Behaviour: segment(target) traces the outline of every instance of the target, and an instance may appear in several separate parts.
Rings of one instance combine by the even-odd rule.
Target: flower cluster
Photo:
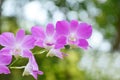
[[[77,20],[73,20],[69,22],[68,22],[64,20],[63,21],[59,21],[57,22],[55,28],[54,25],[51,23],[47,24],[46,29],[45,31],[43,28],[44,27],[37,26],[33,26],[31,29],[31,35],[25,35],[25,31],[21,29],[14,35],[13,33],[9,32],[5,32],[0,35],[0,45],[4,47],[0,50],[0,74],[4,73],[5,74],[9,74],[10,72],[8,65],[10,65],[10,64],[12,60],[12,56],[14,56],[16,58],[22,57],[24,58],[28,58],[29,60],[28,64],[23,68],[25,68],[23,74],[24,75],[32,75],[36,80],[38,74],[42,75],[44,73],[41,71],[39,71],[38,66],[35,59],[33,54],[32,53],[31,49],[32,49],[36,46],[43,48],[44,48],[47,50],[48,50],[47,56],[55,56],[62,59],[64,57],[64,53],[60,51],[67,45],[73,46],[71,45],[73,45],[80,48],[87,49],[89,46],[87,39],[90,38],[90,37],[92,33],[92,29],[91,25],[88,24],[84,22],[80,22],[80,24]]]

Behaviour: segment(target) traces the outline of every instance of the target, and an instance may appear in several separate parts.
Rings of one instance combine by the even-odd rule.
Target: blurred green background
[[[27,33],[30,33],[31,26],[38,25],[45,27],[47,23],[51,22],[55,24],[58,20],[67,20],[69,21],[74,19],[92,24],[93,28],[93,32],[92,37],[88,40],[90,44],[91,48],[87,49],[89,50],[84,50],[76,48],[64,50],[69,55],[63,59],[62,60],[55,57],[46,57],[46,54],[36,54],[35,57],[40,69],[44,72],[44,74],[38,76],[38,80],[120,80],[120,0],[0,0],[0,33],[9,31],[10,32],[16,33],[17,30],[21,28],[26,30]],[[24,76],[23,78],[22,74],[23,70],[19,70],[13,69],[9,75],[0,74],[0,80],[33,80],[35,79],[31,76]],[[26,59],[21,59],[14,65],[19,65],[28,63]],[[37,48],[32,52],[36,53],[40,51],[40,50],[41,49]]]

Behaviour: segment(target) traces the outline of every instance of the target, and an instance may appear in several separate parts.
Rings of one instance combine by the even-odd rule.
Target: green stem
[[[14,60],[9,66],[10,67],[14,64],[20,59],[18,58]]]
[[[37,53],[34,53],[34,55],[41,54],[48,52],[48,50],[43,50]]]
[[[47,51],[45,50],[43,51],[41,51],[40,54],[45,53]]]
[[[22,69],[26,67],[24,66],[20,66],[22,67],[10,67],[10,69]]]

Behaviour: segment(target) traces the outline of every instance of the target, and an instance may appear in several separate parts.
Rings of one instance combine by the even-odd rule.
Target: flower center
[[[19,49],[15,49],[15,53],[18,54],[22,51]]]
[[[54,41],[52,37],[48,37],[45,41],[45,45],[48,46],[53,46],[54,45]]]
[[[74,42],[75,41],[77,40],[75,34],[73,33],[71,33],[69,37],[69,40]]]
[[[13,54],[15,57],[19,57],[21,53],[22,50],[17,48],[15,50],[14,48]]]

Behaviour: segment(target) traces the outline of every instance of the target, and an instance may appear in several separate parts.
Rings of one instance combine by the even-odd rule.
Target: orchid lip
[[[76,40],[76,36],[75,32],[73,33],[71,33],[68,38],[70,41],[76,41],[77,39]]]
[[[47,46],[51,46],[55,44],[53,43],[46,43]]]
[[[71,42],[75,42],[77,40],[76,36],[72,35],[71,34],[68,38],[69,41]]]
[[[69,40],[72,41],[76,41],[76,38],[73,37],[69,37]]]

